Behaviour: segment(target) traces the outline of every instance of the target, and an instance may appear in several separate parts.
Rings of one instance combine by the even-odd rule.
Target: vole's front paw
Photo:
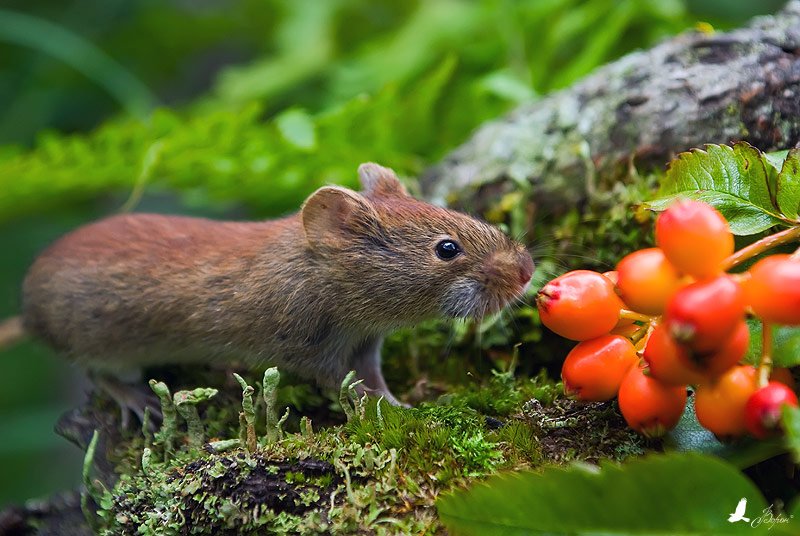
[[[127,384],[115,378],[103,375],[93,376],[93,381],[97,387],[117,403],[120,408],[121,416],[121,427],[126,430],[131,424],[131,412],[140,422],[144,422],[145,410],[149,407],[150,419],[150,426],[154,427],[163,418],[158,397],[145,386]]]

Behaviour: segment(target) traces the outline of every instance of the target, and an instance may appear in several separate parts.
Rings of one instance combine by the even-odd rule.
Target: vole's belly
[[[129,314],[123,309],[97,316],[83,316],[82,327],[60,345],[63,352],[71,359],[85,367],[99,371],[111,371],[169,364],[209,364],[219,367],[236,364],[246,367],[276,365],[308,377],[307,370],[314,368],[316,363],[334,360],[352,345],[349,341],[335,335],[330,329],[309,325],[306,319],[296,318],[293,325],[261,319],[222,326],[212,318],[184,317],[175,316],[160,323],[155,323]],[[325,333],[322,337],[315,337],[315,333]]]

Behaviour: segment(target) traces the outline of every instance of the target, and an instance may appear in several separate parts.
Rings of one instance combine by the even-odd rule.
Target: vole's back
[[[216,222],[197,218],[138,214],[116,216],[81,228],[58,241],[40,256],[29,271],[23,290],[23,318],[28,331],[45,339],[58,349],[77,359],[91,361],[94,367],[121,368],[127,359],[137,366],[150,360],[162,362],[168,354],[172,360],[200,359],[231,351],[241,352],[241,348],[230,348],[232,342],[246,340],[249,330],[257,329],[255,322],[274,315],[293,278],[302,277],[301,263],[290,261],[294,253],[287,251],[285,235],[296,235],[300,230],[296,217],[261,223]],[[261,293],[254,301],[263,305],[260,311],[253,311],[254,293]],[[294,273],[285,268],[294,263]]]

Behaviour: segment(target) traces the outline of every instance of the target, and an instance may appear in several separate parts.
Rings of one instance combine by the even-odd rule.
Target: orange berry
[[[719,212],[708,204],[692,200],[678,200],[657,217],[655,229],[656,242],[672,265],[681,272],[697,277],[705,277],[717,275],[722,271],[722,262],[734,252],[734,240],[726,220]]]
[[[587,401],[605,401],[614,398],[627,371],[638,362],[634,346],[628,339],[617,335],[604,335],[593,339],[581,342],[568,354],[562,367],[561,375],[566,395]]]
[[[789,325],[800,325],[800,259],[792,258],[787,254],[777,254],[762,259],[755,263],[749,271],[750,276],[742,285],[745,295],[745,300],[753,309],[756,315],[764,321],[770,323]]]
[[[721,348],[714,352],[704,354],[695,352],[687,351],[679,353],[678,358],[687,366],[693,367],[708,376],[713,378],[722,374],[737,364],[746,354],[749,348],[750,332],[746,322],[742,320]]]
[[[651,315],[658,315],[662,314],[669,299],[680,286],[680,275],[669,262],[660,248],[649,248],[633,252],[622,259],[617,266],[617,272],[618,276],[617,287],[624,302],[629,308],[639,312]]]
[[[723,347],[744,317],[745,309],[743,294],[738,284],[730,277],[725,274],[709,279],[704,279],[686,286],[677,291],[668,302],[664,322],[671,336],[678,342],[694,352],[706,353],[715,352]]]
[[[755,368],[751,366],[736,366],[729,370],[714,381],[698,386],[695,396],[695,410],[697,418],[701,425],[719,437],[724,438],[744,435],[747,430],[745,422],[745,409],[748,399],[757,389],[757,373]]]
[[[663,325],[659,324],[652,331],[643,352],[643,358],[649,366],[649,372],[652,377],[665,384],[685,386],[701,383],[704,379],[701,373],[688,359],[681,355],[688,353],[672,339]]]
[[[623,380],[618,393],[618,401],[620,409],[628,425],[634,430],[648,437],[660,437],[677,424],[684,410],[687,399],[686,387],[667,385],[660,382],[653,377],[644,373],[646,369],[637,366],[630,369]]]
[[[569,339],[581,341],[591,339],[610,332],[616,326],[623,305],[616,293],[612,282],[600,273],[584,270],[577,270],[565,274],[547,283],[537,294],[536,303],[543,324],[556,333]]]
[[[614,286],[616,286],[618,282],[618,272],[616,271],[605,271],[607,272],[602,273],[602,275],[610,280]]]

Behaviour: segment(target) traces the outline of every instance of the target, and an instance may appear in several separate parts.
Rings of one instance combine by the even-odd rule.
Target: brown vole
[[[409,196],[392,171],[375,164],[363,164],[359,169],[363,193],[336,186],[322,187],[306,200],[299,213],[280,219],[260,222],[223,222],[197,218],[143,214],[118,215],[82,227],[58,240],[35,261],[24,280],[22,321],[26,331],[47,341],[51,346],[96,373],[115,373],[154,364],[241,361],[254,365],[271,363],[328,387],[336,387],[350,369],[355,369],[368,391],[397,403],[386,385],[380,369],[380,352],[383,336],[398,327],[412,325],[430,317],[480,317],[497,311],[524,293],[535,267],[527,250],[494,227],[466,215],[425,203]]]

